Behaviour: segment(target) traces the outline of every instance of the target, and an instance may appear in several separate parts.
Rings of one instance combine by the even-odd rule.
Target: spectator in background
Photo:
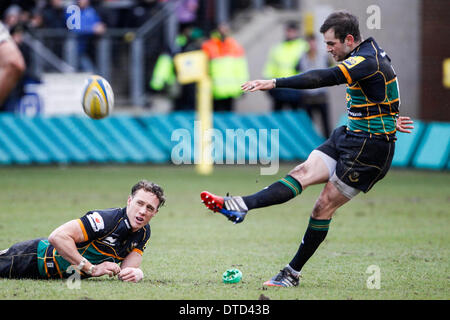
[[[29,25],[31,29],[41,28],[43,26],[44,20],[43,22],[42,8],[36,8],[32,9],[30,18]]]
[[[95,8],[90,5],[90,0],[78,0],[77,4],[80,8],[80,29],[74,29],[73,32],[75,32],[77,36],[78,48],[78,56],[80,60],[79,65],[79,70],[87,72],[95,72],[95,66],[93,61],[95,60],[95,45],[97,37],[105,33],[106,31],[106,25],[101,20]]]
[[[285,39],[270,50],[269,56],[264,68],[263,75],[266,79],[270,79],[282,77],[288,77],[297,74],[299,70],[297,69],[300,58],[308,51],[308,44],[304,39],[300,38],[300,32],[297,21],[288,21],[285,25]],[[295,109],[299,108],[301,104],[301,91],[288,88],[275,88],[267,92],[273,100],[273,110],[277,111],[283,109],[284,105],[288,105],[290,108]]]
[[[182,32],[185,28],[189,28],[193,26],[192,25],[197,19],[197,12],[199,5],[198,0],[181,0],[181,2],[177,8],[176,13],[180,28],[179,28]]]
[[[328,99],[327,88],[322,87],[317,89],[303,90],[303,105],[311,119],[313,119],[313,112],[317,110],[320,114],[323,134],[327,139],[330,134],[330,130],[328,106]],[[314,35],[310,35],[306,38],[309,45],[309,50],[300,60],[298,70],[305,70],[324,69],[329,67],[334,63],[330,60],[330,56],[324,51],[320,52],[317,47],[317,42]]]
[[[20,22],[22,9],[21,8],[21,7],[15,4],[9,6],[6,11],[5,11],[3,20],[4,24],[8,31],[9,31],[16,25]]]
[[[181,53],[198,50],[201,50],[202,43],[204,39],[202,30],[196,27],[192,24],[187,24],[185,23],[181,32],[177,38],[177,45]],[[180,93],[175,100],[175,110],[195,110],[197,102],[197,84],[195,83],[186,84],[180,85]]]
[[[66,9],[64,5],[63,0],[49,0],[46,6],[42,10],[42,22],[40,27],[44,28],[53,29],[66,30]],[[48,38],[44,38],[44,42],[47,47],[59,57],[62,58],[63,54],[64,39],[57,37],[50,37]]]
[[[248,67],[244,49],[234,38],[230,36],[230,27],[226,24],[220,24],[217,29],[212,32],[210,38],[202,44],[202,48],[209,58],[209,71],[212,82],[212,90],[214,111],[234,111],[234,100],[242,95],[240,85],[249,79]]]
[[[42,27],[55,29],[62,28],[66,28],[66,11],[62,0],[49,0],[47,6],[45,6],[42,12]]]
[[[196,83],[180,84],[178,85],[176,77],[176,72],[173,60],[173,56],[177,54],[191,51],[200,50],[203,39],[203,32],[202,30],[191,25],[185,24],[181,32],[176,39],[176,45],[177,51],[172,54],[168,48],[161,53],[158,58],[155,65],[150,82],[150,88],[157,92],[164,92],[173,97],[174,101],[174,110],[195,110],[197,101],[196,90]]]

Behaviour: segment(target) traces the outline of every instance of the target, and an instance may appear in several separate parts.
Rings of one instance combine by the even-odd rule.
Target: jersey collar
[[[345,59],[346,59],[354,55],[355,55],[355,54],[363,44],[368,43],[373,41],[374,42],[375,42],[373,38],[374,37],[370,37],[364,40],[348,54]]]
[[[132,230],[131,225],[126,212],[126,207],[124,207],[123,209],[122,207],[122,212],[125,225],[128,231],[131,232]]]

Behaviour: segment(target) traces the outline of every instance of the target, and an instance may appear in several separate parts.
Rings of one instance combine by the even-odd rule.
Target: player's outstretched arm
[[[337,67],[331,67],[333,68],[311,70],[291,77],[273,79],[269,80],[254,80],[244,83],[240,88],[245,92],[254,92],[259,90],[263,91],[270,90],[274,88],[310,89],[337,85],[347,83],[347,81],[341,70]]]
[[[410,117],[404,116],[399,116],[397,119],[396,127],[397,131],[405,133],[411,133],[411,130],[414,129],[413,122]]]

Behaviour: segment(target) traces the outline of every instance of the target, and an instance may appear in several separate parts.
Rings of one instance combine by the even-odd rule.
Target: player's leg
[[[383,178],[389,169],[393,156],[395,144],[378,138],[372,139],[345,134],[336,140],[336,148],[342,152],[336,163],[335,170],[319,197],[313,209],[309,223],[297,253],[288,265],[277,276],[266,282],[266,285],[289,286],[298,285],[298,276],[304,265],[326,237],[332,216],[337,209],[362,191],[367,192],[372,188],[374,184]],[[323,145],[318,148],[328,154],[333,154],[328,145]]]
[[[336,187],[335,182],[329,181],[325,186],[315,204],[306,230],[299,248],[297,252],[289,264],[284,267],[278,274],[271,279],[265,282],[264,285],[269,286],[275,286],[284,287],[297,286],[299,283],[299,277],[302,267],[314,253],[326,237],[332,217],[336,210],[351,199],[343,194]],[[352,196],[356,195],[360,191],[354,190]]]
[[[33,279],[41,277],[39,275],[37,263],[37,246],[41,239],[35,239],[31,240],[20,242],[13,245],[8,249],[0,251],[0,278],[15,278],[19,279],[24,278],[31,278]]]
[[[22,75],[25,69],[25,63],[22,55],[19,49],[11,39],[8,39],[0,42],[0,106],[8,96],[11,91],[16,85],[18,81]]]
[[[230,220],[236,223],[242,222],[249,210],[283,203],[297,196],[305,189],[311,185],[327,182],[334,172],[336,167],[336,161],[339,157],[339,153],[336,146],[341,136],[345,133],[346,127],[342,126],[334,130],[331,136],[320,146],[311,153],[305,162],[297,166],[289,172],[287,176],[277,181],[256,193],[248,196],[221,197],[205,191],[201,193],[202,202],[211,210],[222,213]]]
[[[201,193],[201,198],[205,205],[211,210],[220,212],[236,223],[242,222],[246,214],[250,210],[280,204],[288,201],[299,195],[303,190],[312,185],[326,182],[334,170],[336,161],[320,151],[314,150],[305,162],[297,166],[289,172],[287,176],[277,181],[254,194],[246,196],[221,197],[205,191]]]

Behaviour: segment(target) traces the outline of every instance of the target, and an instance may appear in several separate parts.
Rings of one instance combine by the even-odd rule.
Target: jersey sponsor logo
[[[93,213],[88,215],[87,217],[94,232],[97,232],[103,229],[104,229],[104,223],[103,219],[99,213],[97,212],[93,212]]]
[[[112,236],[109,236],[107,237],[102,241],[112,246],[115,246],[115,244],[117,240],[118,239]]]
[[[362,62],[366,60],[364,57],[360,56],[355,56],[347,59],[342,62],[347,68],[348,69],[350,69]]]
[[[348,114],[353,117],[361,117],[362,115],[362,113],[358,112],[360,113],[354,112],[349,111]]]

